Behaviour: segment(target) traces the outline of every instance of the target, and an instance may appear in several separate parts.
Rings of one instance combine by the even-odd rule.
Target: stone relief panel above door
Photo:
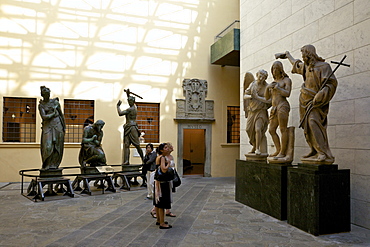
[[[184,119],[188,119],[209,120],[214,121],[214,101],[204,99],[207,97],[208,85],[206,80],[194,79],[184,79],[182,84],[183,90],[183,94],[186,99],[176,99],[176,119],[179,120]]]

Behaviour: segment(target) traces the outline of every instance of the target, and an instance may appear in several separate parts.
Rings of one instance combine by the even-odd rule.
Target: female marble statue
[[[61,109],[58,98],[50,99],[50,89],[44,86],[40,87],[41,92],[42,100],[40,100],[38,108],[42,119],[41,151],[42,161],[42,169],[48,170],[49,169],[57,169],[61,162],[63,156],[64,142],[64,136],[66,127],[65,123],[64,116]]]

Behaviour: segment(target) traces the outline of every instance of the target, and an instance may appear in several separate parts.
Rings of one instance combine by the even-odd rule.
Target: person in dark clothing
[[[156,167],[155,161],[156,161],[157,154],[156,153],[153,149],[153,144],[149,143],[146,146],[146,153],[144,157],[144,162],[142,170],[143,185],[142,186],[145,184],[148,190],[147,199],[152,199],[153,197],[153,191],[154,177],[154,173],[153,173]]]
[[[157,219],[157,223],[160,229],[168,229],[173,227],[164,221],[165,215],[165,209],[171,209],[171,183],[168,181],[162,181],[154,180],[154,194],[153,203],[155,207]],[[166,173],[170,167],[170,163],[166,156],[170,154],[169,146],[165,143],[161,143],[157,149],[158,156],[156,163],[160,165],[156,168],[161,170],[162,173]]]

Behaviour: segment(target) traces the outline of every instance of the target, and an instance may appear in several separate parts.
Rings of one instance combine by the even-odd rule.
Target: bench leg
[[[75,191],[81,191],[83,190],[80,186],[81,179],[78,177],[76,177],[72,184],[72,189],[73,187]]]
[[[84,188],[81,192],[81,194],[86,194],[91,195],[91,190],[89,184],[89,180],[87,178],[83,178],[85,179],[82,179],[84,184]]]
[[[67,187],[67,190],[64,195],[67,195],[71,197],[74,197],[74,193],[71,182],[70,180],[69,180],[65,182],[65,186]]]
[[[43,186],[42,182],[38,182],[38,193],[35,197],[35,201],[36,201],[36,197],[37,197],[43,201],[44,201],[45,196],[43,192]]]
[[[126,176],[124,174],[122,177],[123,183],[122,187],[120,189],[130,190],[130,186],[131,187],[129,182]]]
[[[37,184],[35,180],[33,179],[32,179],[28,187],[27,192],[27,196],[36,196],[37,194],[37,189],[36,191]]]
[[[116,192],[116,189],[114,188],[113,181],[111,177],[108,177],[104,179],[107,181],[108,187],[106,190],[107,191]]]

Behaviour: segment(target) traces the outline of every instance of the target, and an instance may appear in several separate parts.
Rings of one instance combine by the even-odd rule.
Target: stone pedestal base
[[[288,223],[302,230],[315,235],[329,234],[350,231],[350,169],[338,170],[338,165],[321,165],[299,164],[298,167],[288,168]]]
[[[53,178],[62,177],[62,173],[63,169],[61,168],[57,168],[55,169],[42,169],[38,170],[40,171],[40,177],[43,178],[50,178],[48,177]]]
[[[254,153],[247,153],[249,154],[245,154],[246,160],[249,161],[266,162],[268,155],[267,153],[262,153],[258,155]]]
[[[280,220],[287,220],[287,168],[291,166],[290,164],[268,164],[265,162],[257,162],[238,160],[236,162],[236,200],[246,205]]]
[[[82,167],[80,168],[81,172],[81,174],[100,174],[100,173],[96,167],[85,166],[87,167]]]

